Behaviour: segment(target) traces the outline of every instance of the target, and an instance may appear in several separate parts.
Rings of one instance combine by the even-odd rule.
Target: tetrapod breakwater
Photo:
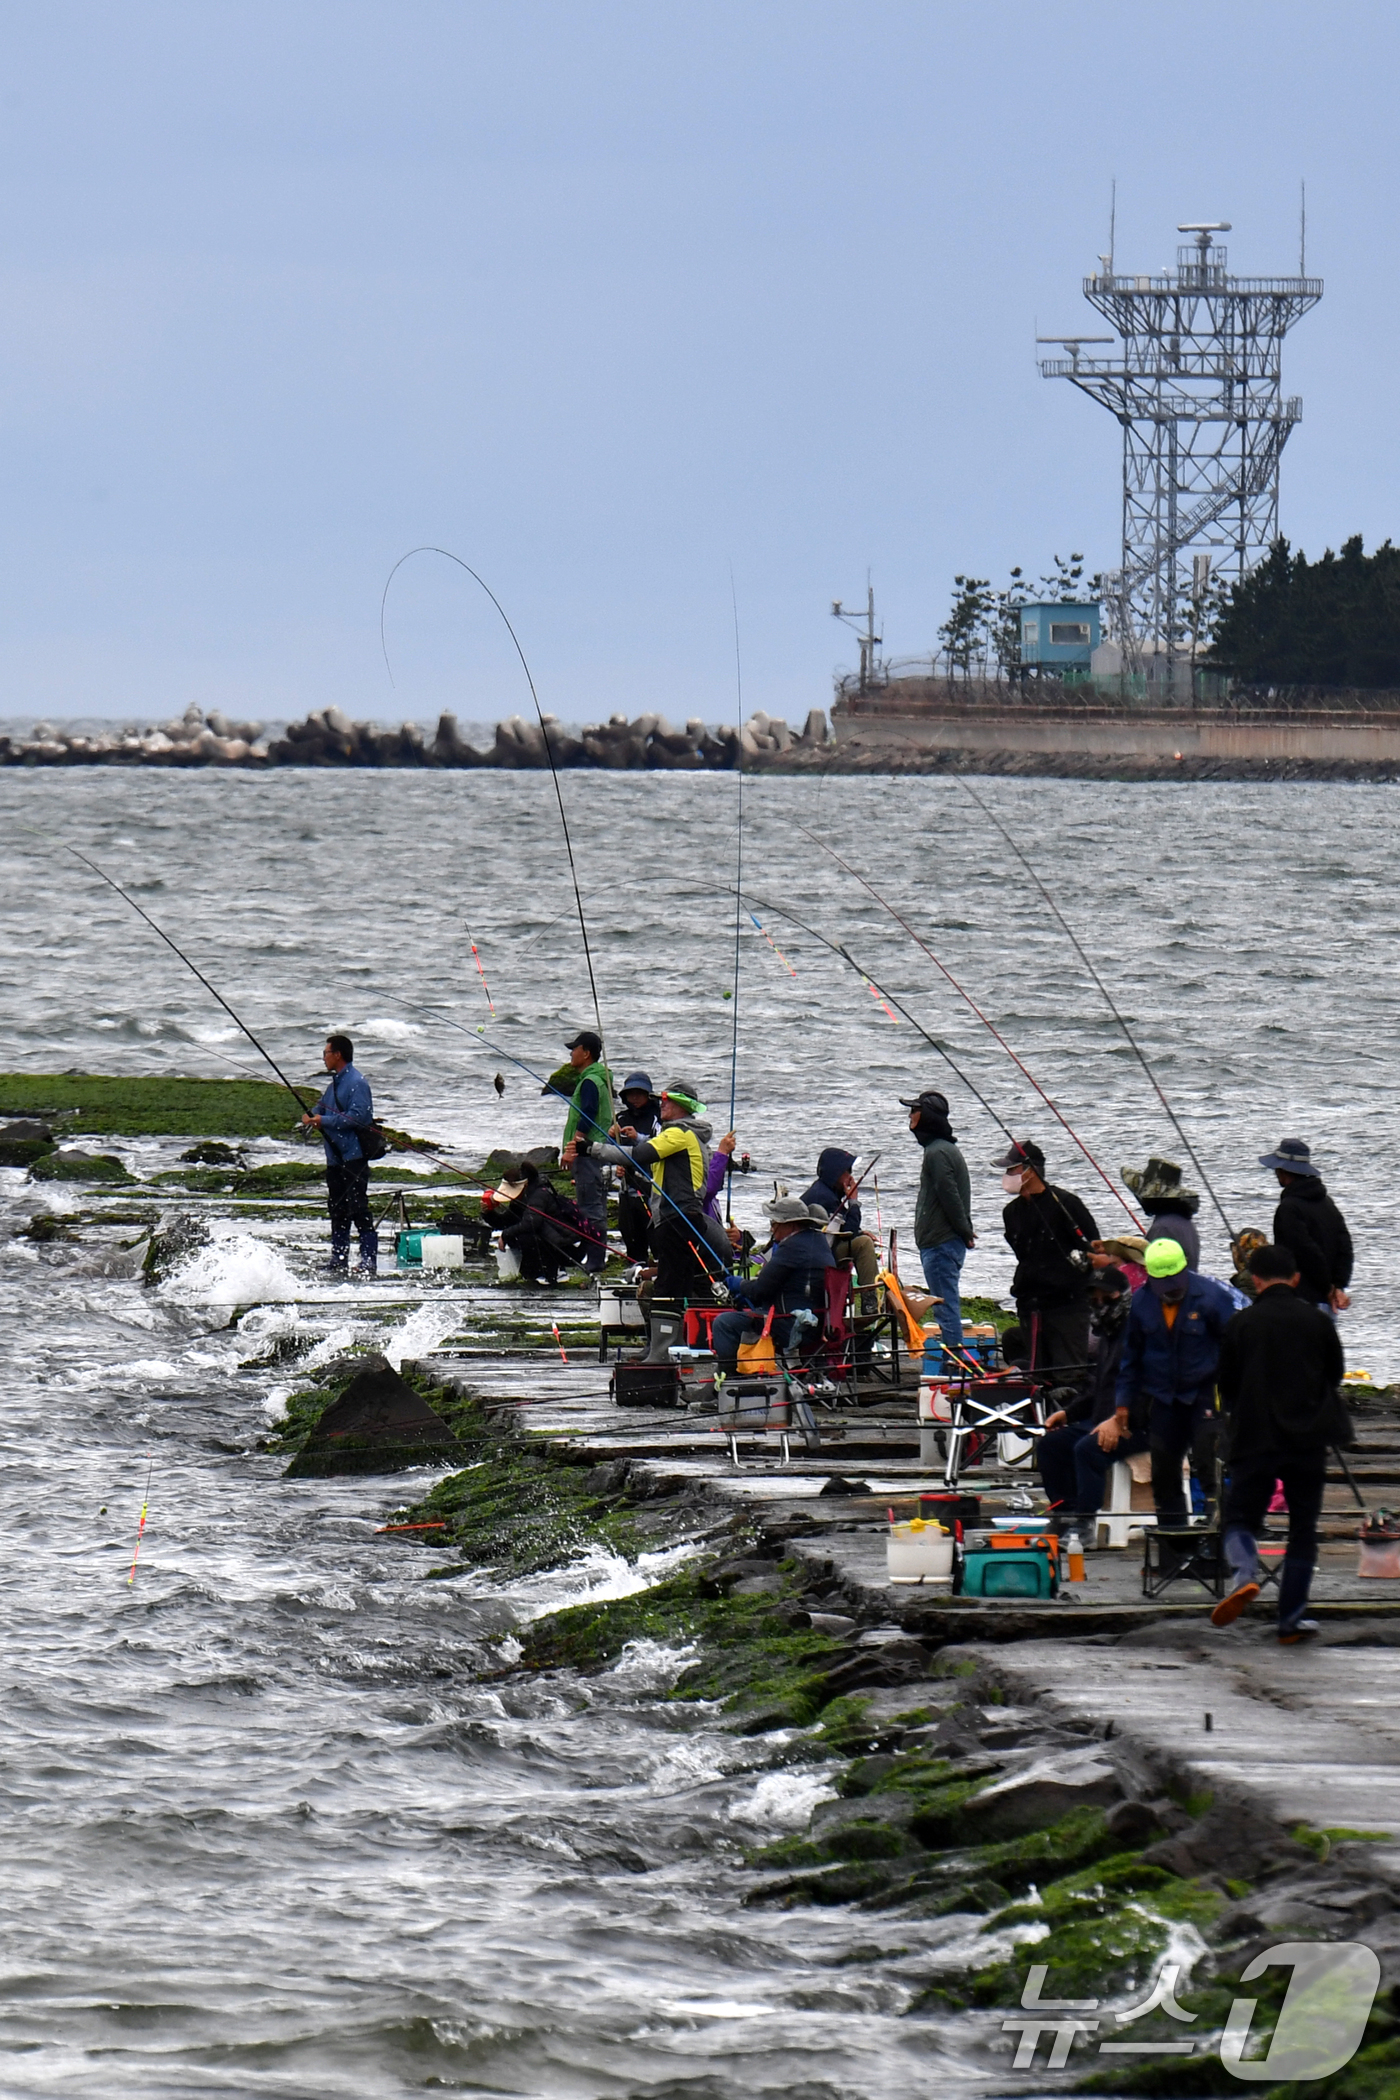
[[[482,746],[463,736],[455,713],[442,712],[432,739],[413,721],[395,727],[352,721],[333,705],[273,733],[257,722],[232,722],[219,711],[189,705],[182,716],[157,726],[81,732],[40,721],[27,735],[0,736],[0,765],[36,767],[98,765],[264,769],[289,766],[523,770],[555,766],[615,770],[724,770],[766,761],[792,763],[830,758],[832,745],[824,711],[810,710],[801,732],[759,710],[740,726],[714,728],[694,717],[678,728],[657,712],[630,719],[619,712],[603,722],[570,729],[549,713],[532,722],[516,714],[496,724],[492,743]]]

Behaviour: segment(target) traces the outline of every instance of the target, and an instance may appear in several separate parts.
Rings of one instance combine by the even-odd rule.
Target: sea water
[[[0,2090],[11,2094],[360,2096],[419,2092],[828,2100],[1005,2087],[977,2022],[931,2021],[908,2008],[970,1921],[744,1908],[743,1848],[801,1827],[833,1776],[799,1736],[733,1737],[716,1712],[664,1701],[685,1649],[642,1643],[600,1677],[509,1678],[515,1626],[571,1600],[623,1594],[675,1565],[664,1552],[630,1566],[603,1553],[520,1583],[424,1580],[431,1558],[374,1532],[388,1510],[431,1479],[288,1482],[254,1447],[290,1390],[287,1371],[237,1368],[279,1335],[313,1332],[322,1361],[364,1330],[352,1289],[307,1298],[322,1230],[230,1221],[158,1291],[142,1290],[116,1224],[46,1246],[13,1236],[35,1210],[92,1207],[92,1195],[0,1170],[0,1403],[5,1527]],[[174,956],[59,844],[87,851],[184,945],[294,1076],[313,1073],[327,1029],[348,1029],[382,1114],[471,1156],[558,1139],[559,1107],[539,1086],[593,1010],[550,781],[545,776],[71,771],[0,773],[0,1070],[239,1074],[257,1055]],[[1105,1233],[1128,1223],[1108,1185],[936,968],[823,850],[824,841],[870,876],[1014,1047],[1113,1184],[1152,1150],[1191,1166],[1099,994],[1001,839],[953,780],[841,780],[747,781],[734,1122],[757,1171],[738,1186],[736,1213],[755,1225],[775,1183],[801,1192],[824,1144],[880,1156],[867,1200],[911,1272],[915,1150],[898,1097],[941,1085],[971,1165],[978,1236],[964,1287],[1002,1296],[1011,1268],[999,1231],[1001,1130],[934,1052],[793,916],[841,944],[925,1023],[1009,1127],[1045,1146],[1053,1179],[1085,1197]],[[1075,927],[1142,1044],[1233,1225],[1269,1226],[1275,1185],[1256,1160],[1284,1134],[1309,1138],[1358,1241],[1347,1354],[1382,1377],[1400,1373],[1391,1278],[1397,899],[1389,874],[1397,792],[1373,786],[1101,785],[1036,781],[980,783]],[[732,778],[575,774],[563,780],[611,1063],[695,1085],[718,1132],[730,1122],[737,796]],[[428,1302],[389,1333],[391,1358],[430,1349],[453,1316]],[[1225,1229],[1202,1202],[1203,1266],[1226,1271]],[[135,1584],[126,1579],[149,1464],[151,1514]],[[178,1147],[104,1142],[147,1170]]]

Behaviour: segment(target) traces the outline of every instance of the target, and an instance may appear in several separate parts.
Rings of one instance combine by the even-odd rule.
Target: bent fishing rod
[[[728,1129],[732,1132],[735,1128],[737,1092],[737,1071],[741,948],[743,841],[743,796],[744,784],[743,751],[741,743],[736,754],[738,782],[737,848],[734,943],[734,967],[730,1097]],[[730,577],[733,618],[738,721],[742,732],[743,714],[740,636],[733,566],[731,561]],[[731,1152],[726,1173],[726,1224],[732,1226],[733,1157]]]
[[[381,600],[381,646],[392,686],[394,682],[385,633],[385,616],[389,589],[395,575],[408,560],[421,553],[437,554],[453,562],[467,573],[483,590],[501,617],[524,670],[537,716],[552,777],[570,872],[598,1034],[601,1041],[604,1032],[587,928],[571,838],[549,727],[544,718],[533,678],[518,637],[502,605],[484,579],[457,554],[434,545],[424,545],[410,550],[395,563],[386,580]]]
[[[305,1115],[312,1112],[315,1104],[309,1104],[282,1071],[270,1053],[222,995],[162,927],[108,874],[76,847],[65,845],[64,850],[71,853],[118,894],[176,955],[195,976],[257,1050]]]
[[[1111,1013],[1187,1153],[1233,1244],[1236,1233],[1190,1140],[1164,1092],[1146,1056],[1096,968],[1047,887],[1005,824],[964,777],[957,776],[958,782],[1000,834],[1049,908]]]
[[[1145,1230],[1141,1221],[1071,1124],[995,1025],[911,925],[875,888],[873,884],[817,835],[804,827],[798,827],[869,893],[931,960],[978,1019],[1008,1055],[1065,1130],[1140,1234]]]

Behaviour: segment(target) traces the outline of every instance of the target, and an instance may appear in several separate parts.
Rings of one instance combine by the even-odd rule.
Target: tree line
[[[988,579],[959,575],[954,578],[954,597],[948,617],[937,632],[950,673],[964,677],[1012,674],[1022,663],[1022,611],[1030,603],[1098,604],[1103,596],[1103,578],[1096,574],[1084,582],[1084,555],[1075,552],[1067,559],[1054,555],[1051,572],[1032,584],[1019,566],[1011,570],[1006,585],[996,590]]]
[[[1280,536],[1264,561],[1217,602],[1203,664],[1229,673],[1242,682],[1286,685],[1400,689],[1400,551],[1387,539],[1370,557],[1364,554],[1361,534],[1344,542],[1339,557],[1329,549],[1313,564]]]

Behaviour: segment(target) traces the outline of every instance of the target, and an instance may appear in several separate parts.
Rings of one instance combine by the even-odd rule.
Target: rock
[[[1254,1882],[1272,1869],[1288,1863],[1314,1863],[1314,1856],[1306,1847],[1287,1837],[1280,1828],[1247,1803],[1218,1803],[1184,1831],[1148,1848],[1142,1856],[1149,1864],[1160,1865],[1187,1878],[1206,1872]]]
[[[18,1235],[34,1242],[47,1243],[58,1241],[77,1241],[78,1235],[70,1229],[62,1218],[52,1213],[40,1213],[32,1216],[29,1225]]]
[[[742,1581],[734,1584],[729,1593],[731,1597],[781,1597],[783,1589],[783,1579],[781,1575],[745,1575]]]
[[[151,1235],[142,1264],[143,1283],[149,1287],[160,1283],[171,1271],[195,1252],[209,1244],[211,1236],[205,1221],[184,1213]]]
[[[1125,1800],[1115,1803],[1107,1812],[1105,1820],[1111,1833],[1122,1841],[1125,1847],[1135,1849],[1141,1846],[1161,1828],[1157,1816],[1148,1804],[1139,1800]]]
[[[713,1597],[728,1594],[739,1585],[752,1579],[772,1579],[774,1572],[772,1562],[764,1559],[744,1557],[721,1562],[704,1571],[698,1579],[697,1586],[701,1594]]]
[[[63,1151],[43,1151],[30,1165],[30,1178],[39,1181],[53,1180],[92,1181],[108,1183],[130,1183],[134,1179],[120,1159],[111,1155],[94,1155],[75,1150]]]
[[[202,1140],[179,1154],[180,1161],[184,1163],[241,1168],[245,1165],[244,1155],[235,1148],[216,1140]]]
[[[810,1630],[833,1637],[841,1638],[854,1631],[857,1621],[845,1615],[818,1611],[805,1614]]]
[[[591,1468],[585,1477],[584,1485],[589,1493],[601,1497],[611,1497],[621,1495],[628,1486],[632,1462],[621,1459],[602,1463]]]
[[[49,1123],[39,1118],[18,1118],[0,1125],[0,1144],[12,1142],[39,1142],[47,1145],[53,1143],[53,1130]]]
[[[336,1475],[386,1473],[434,1461],[448,1463],[466,1456],[447,1425],[407,1382],[386,1365],[362,1370],[312,1427],[299,1451],[285,1470],[284,1478],[316,1478]]]
[[[1106,1808],[1122,1796],[1122,1786],[1116,1769],[1095,1751],[1079,1751],[1039,1760],[967,1801],[964,1813],[977,1842],[1017,1837],[1052,1824],[1075,1809],[1088,1806]]]

